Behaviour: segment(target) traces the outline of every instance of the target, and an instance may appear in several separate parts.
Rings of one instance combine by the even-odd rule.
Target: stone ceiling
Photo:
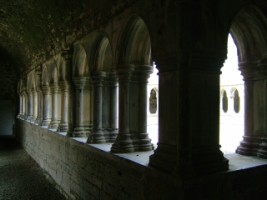
[[[88,33],[100,24],[105,24],[115,14],[131,4],[131,0],[78,0],[0,0],[0,67],[6,63],[13,65],[20,71],[22,71],[26,68],[36,65],[57,52],[61,49],[68,48],[72,42]]]

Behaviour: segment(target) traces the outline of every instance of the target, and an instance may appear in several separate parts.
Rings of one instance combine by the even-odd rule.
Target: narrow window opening
[[[234,153],[240,142],[244,133],[244,87],[243,78],[240,73],[238,69],[238,64],[237,49],[235,44],[231,35],[229,33],[228,40],[228,53],[227,58],[222,69],[222,73],[220,79],[220,85],[222,93],[220,105],[220,138],[221,150],[226,154],[230,153]]]
[[[159,104],[158,100],[159,96],[158,85],[158,71],[156,67],[155,62],[153,62],[153,72],[150,76],[147,86],[147,100],[148,104],[147,109],[147,130],[151,139],[153,144],[156,145],[158,141],[158,114]]]

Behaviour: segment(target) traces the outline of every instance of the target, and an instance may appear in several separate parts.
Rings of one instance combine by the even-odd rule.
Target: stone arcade
[[[267,101],[266,97],[267,45],[267,2],[263,0],[212,0],[208,1],[178,0],[126,0],[109,1],[105,0],[93,1],[52,0],[22,1],[1,1],[0,16],[0,27],[1,101],[11,101],[13,109],[17,110],[17,116],[9,120],[14,121],[14,133],[25,149],[43,169],[47,171],[59,186],[61,192],[72,199],[206,199],[265,199],[267,182]],[[220,73],[227,54],[227,39],[229,32],[233,37],[238,49],[239,68],[244,78],[245,96],[245,130],[243,138],[236,150],[237,154],[228,156],[221,153],[219,141]],[[158,117],[158,144],[152,144],[147,128],[147,81],[153,70],[153,61],[159,70]]]

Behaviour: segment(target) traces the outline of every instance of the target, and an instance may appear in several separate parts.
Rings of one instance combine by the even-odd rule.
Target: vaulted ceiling
[[[8,62],[17,67],[18,69],[23,70],[27,67],[36,64],[46,57],[58,51],[63,48],[67,48],[73,41],[95,28],[98,24],[102,24],[109,20],[114,14],[124,8],[131,3],[131,1],[115,0],[92,0],[35,0],[0,0],[0,65]]]

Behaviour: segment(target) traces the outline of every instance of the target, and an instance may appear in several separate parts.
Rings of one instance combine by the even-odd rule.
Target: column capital
[[[214,51],[210,50],[200,50],[202,51],[197,50],[192,53],[192,57],[191,58],[192,60],[191,65],[191,69],[194,70],[203,70],[207,71],[216,72],[220,73],[220,70],[223,66],[225,60],[227,56],[226,57],[226,52]]]
[[[91,77],[93,82],[95,83],[99,82],[100,84],[105,77],[106,77],[106,72],[97,71],[97,72],[92,73]]]
[[[78,89],[84,89],[84,88],[89,86],[90,80],[90,78],[88,77],[73,77],[73,80],[72,78],[75,88]]]
[[[265,79],[267,76],[267,63],[257,62],[240,62],[239,65],[239,70],[240,70],[242,75],[243,75],[245,81],[258,80]]]
[[[61,52],[61,56],[66,60],[71,60],[73,56],[73,52],[71,48],[70,50],[64,50]]]
[[[44,94],[50,94],[51,93],[50,86],[48,85],[41,85],[42,90]]]
[[[177,55],[173,53],[174,54],[162,55],[160,57],[156,57],[155,60],[156,64],[156,68],[160,71],[158,72],[168,72],[173,71],[179,69],[178,63],[178,59]]]

